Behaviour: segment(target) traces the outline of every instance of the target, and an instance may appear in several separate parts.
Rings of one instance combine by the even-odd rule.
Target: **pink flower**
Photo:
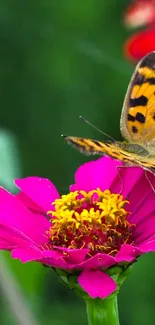
[[[127,58],[136,62],[140,60],[141,59],[150,52],[151,52],[155,50],[155,27],[153,27],[146,30],[138,32],[129,37],[125,43],[124,47],[124,51],[125,55]]]
[[[78,283],[92,298],[99,297],[103,299],[116,290],[118,284],[108,274],[112,267],[119,265],[124,270],[142,254],[155,250],[155,198],[154,193],[142,169],[138,167],[126,168],[119,168],[119,173],[116,167],[122,164],[107,157],[103,157],[98,160],[83,164],[75,173],[75,183],[70,188],[70,193],[61,197],[52,183],[47,179],[35,177],[31,177],[16,180],[15,183],[21,191],[16,195],[7,192],[4,188],[0,188],[0,248],[4,250],[10,250],[13,258],[17,258],[23,263],[34,261],[63,270],[69,275],[76,275]],[[150,182],[155,186],[155,177],[149,173]]]
[[[126,10],[124,14],[124,21],[125,25],[131,28],[135,27],[139,27],[144,25],[148,25],[154,23],[155,21],[155,0],[133,0],[129,5]]]

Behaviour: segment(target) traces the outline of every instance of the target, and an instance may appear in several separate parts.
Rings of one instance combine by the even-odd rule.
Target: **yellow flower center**
[[[57,199],[52,203],[55,207],[55,211],[49,211],[47,215],[52,215],[51,221],[52,225],[48,233],[51,247],[55,246],[64,247],[71,249],[80,249],[85,248],[90,249],[89,256],[92,256],[99,252],[114,255],[118,252],[123,243],[133,244],[132,230],[134,225],[129,223],[127,217],[129,213],[124,208],[125,204],[130,203],[126,200],[123,200],[123,196],[119,194],[113,194],[108,190],[102,191],[98,188],[89,192],[81,191],[75,191],[63,196],[59,199]]]

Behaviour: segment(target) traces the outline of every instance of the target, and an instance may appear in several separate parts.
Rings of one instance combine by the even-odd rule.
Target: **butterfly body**
[[[141,60],[137,66],[129,84],[126,96],[124,102],[120,122],[120,129],[125,141],[121,142],[114,141],[113,143],[83,138],[75,137],[65,136],[66,141],[71,144],[80,151],[88,155],[93,154],[108,155],[115,159],[122,161],[125,165],[134,166],[140,166],[147,170],[155,173],[155,52],[151,52]]]
[[[115,143],[103,142],[96,140],[84,138],[67,136],[64,136],[66,141],[74,147],[85,154],[86,155],[107,155],[117,160],[118,160],[122,161],[125,165],[130,166],[141,166],[146,170],[148,170],[154,173],[155,173],[155,157],[151,156],[143,147],[136,144],[132,144],[125,142],[117,142]]]

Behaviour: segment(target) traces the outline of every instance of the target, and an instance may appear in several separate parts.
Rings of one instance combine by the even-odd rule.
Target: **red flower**
[[[153,27],[146,30],[142,31],[141,31],[135,34],[128,38],[124,45],[124,52],[126,57],[131,60],[136,62],[140,60],[142,57],[155,50],[155,27]]]

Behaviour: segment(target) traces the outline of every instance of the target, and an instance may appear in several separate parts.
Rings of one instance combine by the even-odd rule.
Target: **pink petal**
[[[57,268],[69,270],[73,270],[75,268],[75,264],[69,264],[65,262],[63,258],[56,259],[50,258],[45,258],[40,261],[40,262],[48,266],[51,266]]]
[[[155,233],[155,204],[154,193],[148,180],[145,173],[143,173],[141,177],[137,183],[135,185],[129,196],[130,204],[129,208],[131,212],[132,213],[128,216],[128,220],[132,223],[137,225],[136,226],[133,230],[134,240],[135,240],[135,244],[138,245],[146,240],[150,237]],[[153,187],[155,187],[155,176],[147,171],[147,177],[149,177],[149,179]]]
[[[154,235],[146,241],[140,244],[139,247],[139,248],[145,252],[146,253],[150,252],[154,252],[155,250],[155,235]]]
[[[0,240],[0,250],[5,250],[10,251],[15,247],[13,246],[6,241],[1,239]]]
[[[26,193],[20,192],[16,194],[16,197],[29,209],[33,212],[40,212],[40,213],[44,211],[41,211],[40,207],[28,197],[24,194]]]
[[[79,167],[75,174],[75,184],[71,186],[71,190],[82,190],[89,191],[94,189],[99,188],[104,191],[110,187],[115,177],[117,177],[118,172],[116,166],[122,166],[122,162],[116,161],[107,156],[104,157],[100,158],[95,161],[91,161],[87,163],[86,163]],[[119,178],[119,182],[121,186],[120,180]]]
[[[111,189],[112,192],[119,193],[120,191],[120,181],[122,189],[121,194],[126,198],[131,201],[130,198],[130,193],[133,193],[134,189],[135,186],[144,173],[144,171],[139,167],[131,167],[121,166],[117,169],[118,175],[117,173],[117,178],[115,178],[112,184]],[[131,208],[130,206],[130,210],[131,212]],[[134,202],[135,204],[135,199]]]
[[[33,248],[29,247],[25,249],[20,248],[14,249],[11,254],[13,259],[19,259],[22,263],[26,263],[27,262],[40,260],[42,257],[42,253],[39,249],[32,247]]]
[[[139,246],[142,251],[146,253],[151,252],[155,252],[155,240],[153,241],[152,241],[142,244]]]
[[[116,254],[116,259],[118,263],[123,262],[130,262],[136,259],[136,257],[142,254],[143,252],[138,247],[130,246],[132,245],[123,244],[121,248],[117,255]]]
[[[76,265],[76,268],[84,269],[99,268],[106,269],[111,266],[117,263],[115,258],[111,256],[106,254],[99,253],[94,256],[86,260],[81,263]]]
[[[70,258],[71,262],[77,264],[83,262],[83,260],[84,260],[86,256],[89,251],[88,249],[78,249],[74,250],[68,250],[69,260]],[[64,259],[67,261],[68,258],[65,259],[64,257]]]
[[[52,250],[45,250],[43,251],[36,247],[28,246],[29,247],[24,248],[26,247],[20,248],[22,247],[13,250],[12,253],[12,258],[14,258],[18,259],[23,263],[29,262],[32,261],[38,261],[43,263],[43,261],[50,259],[60,259],[58,258],[62,257],[62,253],[57,252]]]
[[[111,278],[105,273],[101,271],[97,270],[85,270],[79,275],[78,280],[78,282],[80,285],[84,290],[86,292],[90,295],[91,298],[99,298],[104,299],[108,296],[112,294],[116,289],[117,288],[116,284],[112,278]]]
[[[133,183],[133,187],[131,191],[128,196],[128,198],[130,202],[130,210],[131,214],[129,218],[130,221],[137,224],[137,219],[136,221],[135,217],[137,214],[141,216],[141,220],[146,215],[148,215],[148,206],[150,211],[150,205],[147,200],[151,200],[152,212],[155,208],[154,193],[150,185],[148,180],[147,180],[145,172],[140,168],[137,168],[137,174],[135,173],[131,174],[129,178],[136,180],[134,185]],[[155,188],[155,176],[147,171],[147,175],[149,178],[151,183]],[[142,170],[141,174],[140,175],[139,170]],[[125,183],[128,183],[127,179]],[[138,173],[139,177],[137,175]]]
[[[17,247],[26,247],[31,244],[35,245],[35,244],[32,239],[27,236],[19,230],[14,227],[13,227],[8,224],[1,224],[0,222],[0,243],[4,242],[5,241],[7,243],[8,247],[14,248]]]
[[[8,224],[22,232],[36,243],[41,245],[47,242],[45,229],[48,230],[50,226],[50,222],[40,214],[31,213],[18,199],[17,197],[8,192],[4,189],[0,187],[0,223]]]
[[[26,196],[39,206],[42,211],[46,212],[50,210],[52,210],[52,203],[55,199],[59,198],[59,194],[56,189],[54,185],[47,179],[46,178],[32,177],[26,177],[28,178],[19,179],[15,180],[15,184],[17,185]]]
[[[69,249],[64,247],[60,247],[54,246],[54,248],[60,251],[68,253],[67,254],[67,256],[64,256],[64,260],[66,260],[66,263],[69,259],[72,263],[79,263],[83,262],[83,261],[88,253],[89,251],[89,249]]]
[[[135,242],[136,245],[140,245],[142,243],[147,240],[154,235],[155,231],[155,215],[153,212],[152,214],[145,217],[144,216],[144,220],[141,221],[133,231],[134,238]],[[148,217],[148,220],[145,218]]]
[[[140,208],[136,212],[134,216],[131,216],[130,222],[134,223],[137,225],[136,226],[133,230],[134,239],[137,246],[138,245],[154,235],[155,233],[155,205],[154,192],[152,195],[152,192],[149,196],[141,206],[138,207]]]

